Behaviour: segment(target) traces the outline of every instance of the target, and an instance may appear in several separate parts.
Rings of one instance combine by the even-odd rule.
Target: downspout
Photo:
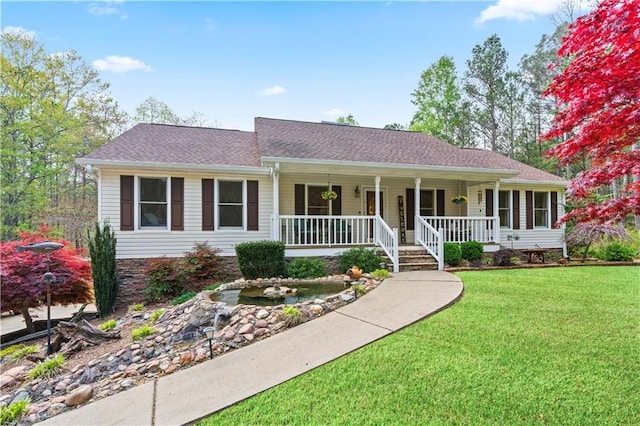
[[[500,230],[499,207],[499,196],[500,182],[496,181],[494,184],[493,208],[494,218],[494,235],[495,243],[500,244]]]

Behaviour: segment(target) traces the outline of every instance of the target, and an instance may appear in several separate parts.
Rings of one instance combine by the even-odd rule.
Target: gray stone
[[[269,316],[269,312],[265,309],[261,309],[261,310],[257,312],[256,317],[259,321],[260,320],[267,318]]]
[[[50,417],[52,417],[62,413],[63,412],[67,409],[67,406],[63,403],[54,403],[49,406],[49,407],[46,412],[46,414]]]
[[[14,396],[12,399],[10,404],[24,400],[25,400],[31,397],[30,393],[23,389],[20,389]]]
[[[85,369],[80,378],[80,383],[85,384],[91,383],[95,381],[100,376],[100,372],[98,368],[94,367],[89,367]]]

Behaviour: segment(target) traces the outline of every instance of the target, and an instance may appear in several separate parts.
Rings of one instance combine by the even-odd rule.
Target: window
[[[435,216],[434,207],[434,190],[420,190],[420,217],[429,216]]]
[[[244,229],[244,185],[243,181],[218,181],[218,217],[219,219],[218,228],[224,228]]]
[[[549,227],[549,209],[548,192],[534,192],[534,227]]]
[[[500,227],[511,228],[511,191],[499,191],[498,210],[500,223]]]
[[[139,178],[139,220],[140,228],[156,228],[167,229],[167,178]]]
[[[327,190],[327,186],[315,186],[307,185],[307,214],[312,215],[329,215],[329,201],[322,198],[322,192]]]

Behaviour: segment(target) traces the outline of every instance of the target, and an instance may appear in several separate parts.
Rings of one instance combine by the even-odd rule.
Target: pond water
[[[274,306],[282,304],[293,304],[308,300],[313,300],[317,298],[324,298],[341,292],[346,289],[343,282],[330,282],[332,283],[314,284],[299,284],[287,283],[286,287],[297,289],[296,293],[290,296],[284,298],[272,299],[262,295],[266,287],[249,287],[239,290],[225,290],[212,295],[212,300],[226,303],[230,305],[246,304],[250,305],[267,306]]]

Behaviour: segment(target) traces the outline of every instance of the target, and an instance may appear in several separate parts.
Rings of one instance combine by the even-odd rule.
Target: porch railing
[[[352,245],[372,245],[376,242],[374,238],[376,216],[335,216],[313,215],[304,216],[292,215],[280,215],[279,220],[280,238],[288,247],[318,245],[329,246]]]
[[[376,245],[379,245],[387,255],[393,264],[393,272],[399,272],[399,261],[398,238],[398,232],[397,228],[391,229],[381,217],[377,217],[376,223]]]
[[[438,230],[442,228],[444,232],[444,241],[462,243],[468,241],[477,241],[483,243],[491,243],[496,242],[496,236],[495,227],[497,221],[495,217],[436,217],[430,216],[421,218],[434,229]]]
[[[438,270],[444,270],[444,230],[441,228],[437,230],[426,221],[425,218],[419,217],[415,228],[417,242],[423,246],[427,251],[438,263]]]

